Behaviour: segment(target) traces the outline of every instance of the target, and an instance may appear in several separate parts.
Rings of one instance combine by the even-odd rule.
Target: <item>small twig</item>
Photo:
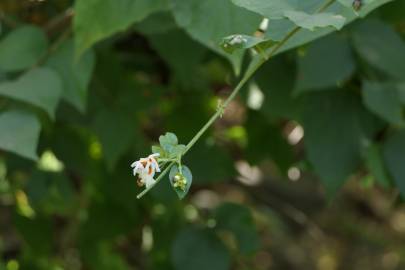
[[[62,24],[69,21],[74,15],[74,11],[73,8],[69,8],[64,11],[50,20],[44,27],[45,31],[49,34],[50,33],[56,28],[57,28]]]

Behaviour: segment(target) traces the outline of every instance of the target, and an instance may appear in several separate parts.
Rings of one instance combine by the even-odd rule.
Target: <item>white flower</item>
[[[148,188],[153,185],[157,181],[153,178],[156,172],[160,172],[160,169],[158,163],[155,158],[159,156],[159,153],[154,153],[156,154],[152,154],[145,158],[141,158],[141,159],[132,163],[131,166],[133,169],[133,174],[135,177],[138,173],[138,175],[140,179],[138,183],[142,186],[143,185],[145,185],[147,189]]]

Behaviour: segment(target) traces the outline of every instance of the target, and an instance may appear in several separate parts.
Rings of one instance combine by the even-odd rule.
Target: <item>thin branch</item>
[[[250,80],[253,75],[262,65],[264,63],[275,55],[281,47],[285,45],[290,38],[294,36],[301,28],[297,26],[286,35],[278,44],[271,48],[269,50],[265,56],[259,59],[252,63],[240,81],[229,96],[212,117],[208,121],[189,142],[186,147],[186,149],[183,153],[184,156],[201,137],[216,120],[222,115],[226,108],[244,86],[246,82]],[[168,171],[170,167],[174,165],[174,161],[160,174],[156,181],[156,183],[143,191],[137,196],[138,200],[156,185]],[[335,0],[329,0],[317,10],[316,14],[322,12],[325,10],[335,2]]]

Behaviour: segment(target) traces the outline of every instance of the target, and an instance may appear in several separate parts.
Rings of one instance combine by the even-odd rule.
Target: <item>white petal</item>
[[[142,178],[145,184],[146,188],[150,188],[152,186],[156,183],[156,180],[154,179],[152,178],[154,177],[148,176],[144,178]]]
[[[158,157],[161,155],[159,153],[156,153],[149,155],[149,157],[154,158],[154,157]]]
[[[140,162],[136,161],[132,163],[131,166],[132,167],[138,166],[136,165]]]

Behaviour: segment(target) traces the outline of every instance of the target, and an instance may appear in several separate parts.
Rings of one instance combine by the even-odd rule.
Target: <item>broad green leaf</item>
[[[384,145],[384,159],[386,163],[389,172],[393,178],[396,184],[403,196],[405,196],[405,171],[404,160],[405,146],[405,130],[400,130],[390,136]]]
[[[151,35],[164,34],[168,32],[173,31],[178,28],[172,13],[169,9],[168,11],[163,11],[154,13],[149,16],[135,25],[134,28],[141,33],[148,36]]]
[[[304,105],[303,116],[303,124],[305,132],[304,140],[308,158],[313,165],[315,170],[320,177],[329,195],[333,195],[354,171],[360,163],[361,157],[361,148],[366,139],[366,135],[361,122],[363,121],[361,104],[357,98],[351,94],[339,91],[312,94],[306,101]]]
[[[323,2],[323,0],[307,0],[305,1],[297,0],[239,0],[231,0],[234,4],[245,8],[249,10],[260,14],[263,16],[272,20],[275,19],[282,19],[285,15],[285,11],[297,10],[309,12],[314,11],[317,6]]]
[[[176,135],[174,133],[168,132],[164,135],[162,135],[159,137],[159,141],[162,146],[165,145],[176,145],[178,144],[178,140]]]
[[[306,29],[301,30],[286,42],[286,43],[278,52],[278,54],[304,44],[333,32],[335,29],[331,27],[327,28],[319,28],[313,31]],[[266,32],[266,37],[272,38],[274,40],[279,40],[286,36],[296,25],[287,19],[282,19],[280,20],[274,20],[270,21],[269,26]],[[328,12],[341,15],[346,18],[346,24],[348,24],[359,17],[353,10],[354,9],[344,7],[339,3],[335,3],[324,12]],[[366,5],[358,12],[361,17],[366,15],[380,6],[393,0],[377,0],[367,5]],[[312,15],[318,7],[325,2],[322,0],[312,0],[310,1],[298,1],[309,6],[299,9]],[[310,7],[312,2],[312,8]]]
[[[246,35],[232,35],[227,37],[226,37],[222,40],[220,45],[224,51],[231,54],[236,50],[244,50],[252,48],[255,48],[258,53],[264,52],[265,49],[267,49],[275,44],[276,44],[276,42],[271,40],[272,39],[266,39],[259,37],[252,36]]]
[[[168,132],[164,135],[161,135],[159,138],[159,142],[161,146],[167,154],[169,156],[174,149],[177,144],[178,146],[178,141],[177,136],[173,133]]]
[[[304,12],[298,11],[285,11],[284,14],[288,19],[292,21],[298,26],[308,30],[313,31],[317,28],[329,27],[329,26],[333,27],[337,30],[340,30],[344,25],[346,20],[343,16],[331,13],[318,13],[312,15]]]
[[[186,145],[180,144],[176,145],[175,145],[170,153],[169,157],[177,157],[183,154],[186,149]]]
[[[37,68],[27,72],[14,81],[0,83],[0,95],[25,102],[43,109],[48,113],[52,119],[59,101],[62,90],[62,83],[57,73],[49,68]]]
[[[219,45],[223,37],[235,34],[245,34],[250,35],[254,33],[260,24],[261,17],[251,12],[245,10],[234,5],[229,0],[207,0],[203,1],[197,0],[171,0],[173,4],[172,8],[176,21],[180,27],[184,28],[190,36],[213,50],[226,57],[230,60],[236,72],[239,73],[241,63],[243,54],[241,53],[230,55],[224,52]]]
[[[85,113],[86,107],[88,85],[92,75],[95,59],[93,51],[89,50],[77,61],[74,60],[74,47],[73,40],[68,40],[55,52],[51,56],[47,61],[46,65],[55,69],[62,79],[63,89],[62,98],[71,104],[81,112]]]
[[[293,148],[287,141],[282,133],[282,130],[270,122],[263,113],[253,111],[249,111],[247,122],[245,123],[247,132],[247,146],[245,151],[246,159],[253,164],[260,164],[260,162],[266,159],[271,159],[282,173],[286,175],[288,170],[292,165],[294,161],[293,154]]]
[[[268,119],[280,118],[297,119],[298,113],[298,109],[300,105],[300,100],[293,97],[292,91],[293,91],[296,75],[295,59],[290,58],[285,55],[280,55],[267,62],[258,70],[254,76],[258,86],[264,95],[264,100],[260,110]]]
[[[298,72],[295,90],[297,94],[308,91],[321,90],[342,85],[355,71],[355,62],[348,40],[338,35],[331,35],[314,42],[310,44],[304,55],[298,54]]]
[[[206,269],[215,270],[230,270],[230,255],[224,244],[218,239],[215,234],[208,230],[197,229],[193,228],[188,228],[181,231],[177,236],[173,244],[172,251],[172,261],[176,270],[208,270]]]
[[[362,9],[364,7],[378,0],[338,0],[341,4],[349,8],[353,8],[358,10],[357,11]]]
[[[114,34],[126,30],[130,25],[143,19],[152,13],[167,8],[167,0],[76,0],[74,8],[75,10],[74,22],[73,23],[75,35],[76,55],[81,55],[86,49],[90,48],[93,44]]]
[[[384,83],[365,81],[364,80],[362,90],[363,100],[368,109],[373,112],[379,116],[383,119],[393,124],[398,125],[404,124],[403,123],[402,106],[398,90],[395,84],[391,83]]]
[[[242,253],[247,255],[252,254],[258,250],[260,242],[259,237],[252,215],[250,211],[247,207],[238,204],[230,203],[224,203],[218,207],[215,211],[215,216],[217,223],[217,229],[222,230],[226,230],[231,231],[234,235],[237,241],[239,249]]]
[[[24,112],[18,111],[7,111],[0,114],[0,148],[4,150],[12,152],[24,157],[31,159],[36,160],[37,158],[36,150],[40,131],[40,124],[36,117],[30,114]]]
[[[318,9],[327,2],[324,0],[308,0],[304,1],[300,0],[231,0],[234,4],[259,14],[275,22],[280,19],[283,19],[286,11],[299,11],[311,14],[315,13]],[[354,18],[359,15],[364,16],[379,6],[393,0],[364,0],[361,8],[357,14],[352,7],[353,0],[339,0],[343,3],[334,3],[327,11],[334,11],[333,13],[344,15],[344,17],[350,17]],[[352,1],[349,6],[348,1]],[[341,6],[344,2],[344,7]]]
[[[180,170],[177,165],[173,165],[170,170],[169,175],[170,182],[172,186],[179,198],[179,199],[183,199],[187,194],[192,184],[192,174],[190,170],[187,166],[183,165],[182,164],[182,169],[181,173]],[[176,180],[177,182],[176,175],[178,175],[178,174],[182,175],[186,181],[184,188],[179,187],[175,186]],[[179,179],[182,180],[184,179]]]
[[[398,33],[396,33],[392,27],[380,21],[372,20],[367,20],[356,25],[352,34],[354,47],[359,55],[372,66],[399,80],[403,80],[405,67],[405,42]]]
[[[48,43],[46,35],[40,28],[30,25],[18,28],[10,33],[0,41],[0,69],[7,71],[18,71],[33,66],[45,53],[47,49]]]
[[[135,128],[134,121],[124,113],[122,112],[112,110],[104,109],[97,114],[92,125],[99,139],[102,146],[103,155],[109,170],[112,171],[120,157],[126,152],[131,144],[131,142],[135,133]]]
[[[198,69],[199,65],[207,51],[205,47],[195,41],[183,31],[176,29],[167,32],[148,36],[148,39],[151,43],[152,47],[156,49],[159,54],[165,61],[174,73],[174,78],[178,78],[180,82],[184,87],[185,89],[196,88],[196,85],[200,85],[201,78],[199,79]]]
[[[369,171],[373,176],[377,182],[378,183],[383,187],[387,188],[390,187],[391,183],[390,178],[385,167],[385,164],[383,158],[382,152],[380,148],[382,148],[377,144],[372,144],[367,148],[365,156],[365,162],[366,166]]]

